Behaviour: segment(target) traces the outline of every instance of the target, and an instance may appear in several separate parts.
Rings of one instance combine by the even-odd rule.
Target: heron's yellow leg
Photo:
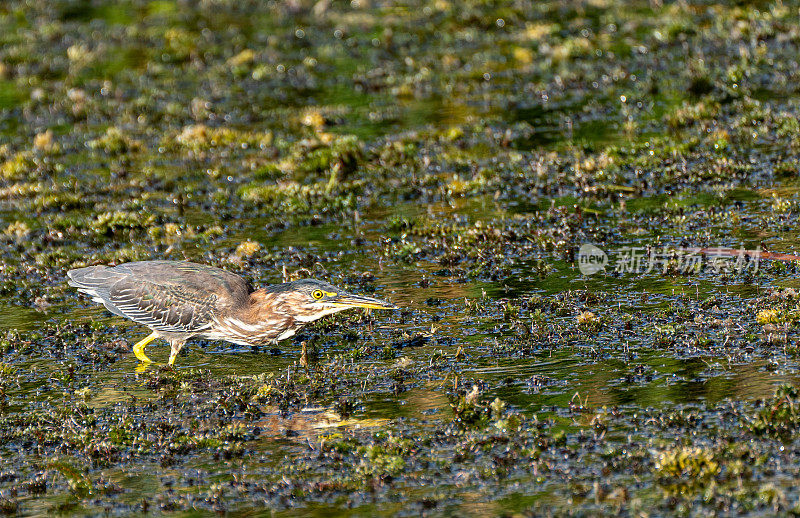
[[[158,337],[156,333],[151,333],[149,336],[138,342],[133,346],[133,351],[135,355],[141,362],[149,363],[153,362],[144,354],[144,349],[147,345]]]

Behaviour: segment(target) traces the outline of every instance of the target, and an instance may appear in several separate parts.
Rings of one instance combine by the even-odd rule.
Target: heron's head
[[[272,292],[279,297],[286,310],[293,315],[295,319],[304,322],[310,322],[330,314],[352,308],[381,309],[398,309],[396,305],[374,298],[353,294],[332,285],[326,282],[313,279],[304,279],[269,287],[267,290]]]

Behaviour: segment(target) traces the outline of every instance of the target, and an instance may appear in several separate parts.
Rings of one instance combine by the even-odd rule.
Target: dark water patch
[[[0,80],[0,109],[9,110],[19,107],[24,98],[24,90],[20,88],[16,82],[9,80]],[[8,120],[7,124],[9,130],[14,129],[12,120]]]
[[[43,324],[48,319],[47,315],[42,312],[31,308],[15,306],[2,306],[0,309],[0,327],[4,329],[13,329],[21,331],[29,331]]]
[[[134,19],[133,13],[131,7],[125,3],[121,3],[112,7],[108,6],[96,5],[91,2],[82,0],[68,0],[61,2],[57,2],[54,7],[57,9],[59,18],[63,21],[68,22],[90,22],[94,20],[102,20],[110,24],[126,24],[131,23]]]

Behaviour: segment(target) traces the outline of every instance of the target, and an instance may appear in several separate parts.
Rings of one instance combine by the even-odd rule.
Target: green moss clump
[[[185,127],[174,139],[174,143],[197,152],[222,147],[233,147],[265,149],[273,144],[273,132],[248,132],[226,127],[210,127],[203,124],[197,124]]]
[[[325,208],[330,211],[347,211],[355,208],[356,201],[353,192],[339,195],[331,194],[326,185],[320,183],[309,185],[302,185],[297,182],[288,182],[283,184],[263,185],[255,183],[244,186],[239,189],[239,195],[246,201],[270,206],[284,214],[296,214],[305,213],[317,208]]]
[[[655,463],[655,472],[660,476],[679,478],[683,477],[698,478],[707,478],[717,474],[720,470],[719,464],[715,459],[714,451],[699,447],[691,447],[679,446],[659,453]]]
[[[776,324],[784,321],[784,317],[783,313],[779,310],[773,309],[765,309],[758,312],[756,316],[756,321],[760,324],[764,325],[769,324]]]
[[[712,119],[718,115],[720,110],[720,105],[716,102],[707,100],[703,100],[693,104],[686,101],[673,111],[665,116],[666,122],[669,127],[676,129],[688,126],[704,120]]]
[[[140,150],[142,146],[140,142],[133,140],[117,127],[111,126],[106,131],[104,135],[87,143],[88,147],[94,150],[99,150],[104,152],[109,155],[120,155],[132,151],[136,151]]]
[[[171,61],[176,62],[186,61],[196,52],[199,36],[190,32],[180,27],[173,27],[164,32],[164,50]]]
[[[794,114],[788,114],[777,117],[775,132],[776,136],[783,138],[791,138],[795,139],[800,137],[800,122]]]
[[[34,260],[37,265],[49,267],[62,268],[69,266],[76,258],[76,254],[68,252],[63,249],[53,249],[34,254]]]
[[[57,209],[64,211],[81,207],[84,202],[83,196],[77,194],[60,192],[54,193],[53,192],[39,195],[32,199],[29,206],[36,212],[40,212],[48,210]]]
[[[124,211],[118,211],[114,212],[107,212],[99,214],[89,225],[96,233],[101,234],[110,235],[121,230],[130,229],[142,229],[147,228],[153,224],[155,220],[155,216],[151,214],[145,214],[140,212]]]
[[[367,447],[361,464],[358,466],[357,471],[361,476],[378,476],[382,477],[399,475],[406,467],[406,462],[401,455],[395,454],[388,450],[383,446],[375,445]]]
[[[296,180],[301,180],[324,173],[330,172],[330,184],[334,185],[350,176],[357,168],[364,157],[363,150],[363,145],[354,135],[342,135],[331,139],[327,138],[301,141],[292,148],[290,157],[283,163],[282,168],[292,172]]]
[[[91,480],[83,474],[80,470],[65,462],[50,463],[48,467],[58,472],[66,478],[69,488],[74,495],[80,497],[85,497],[90,495],[93,490],[93,486]]]
[[[254,176],[255,180],[269,181],[273,181],[278,180],[284,177],[284,173],[281,169],[278,164],[273,163],[269,163],[261,167],[255,171]]]
[[[784,384],[777,388],[774,396],[770,399],[765,401],[763,407],[746,425],[754,434],[776,438],[789,441],[800,427],[800,393],[796,387],[788,384]]]
[[[12,378],[16,371],[16,369],[10,365],[5,363],[0,363],[0,387],[7,384],[10,379]]]
[[[0,165],[0,178],[7,180],[18,180],[33,172],[36,166],[31,154],[28,152],[19,152],[12,156]]]
[[[714,483],[715,477],[721,472],[721,463],[716,452],[708,448],[683,446],[677,446],[660,452],[655,459],[654,473],[658,481],[665,489],[668,494],[684,494],[700,490]]]
[[[321,437],[320,446],[321,451],[345,454],[353,452],[358,448],[359,443],[354,437],[346,437],[340,433],[334,433]]]
[[[112,426],[107,433],[108,440],[113,444],[117,446],[130,446],[134,443],[136,436],[129,427],[117,426]]]
[[[594,313],[590,311],[583,311],[576,317],[576,321],[579,328],[589,331],[595,331],[599,329],[602,325],[602,320]]]
[[[8,236],[12,237],[18,240],[26,239],[30,235],[31,231],[30,227],[26,222],[22,221],[15,221],[6,228],[3,233]]]
[[[378,158],[380,163],[386,166],[398,166],[412,162],[417,156],[419,152],[419,147],[416,142],[393,141],[385,144],[378,152]]]
[[[466,428],[482,428],[492,423],[498,428],[502,430],[511,429],[515,429],[519,427],[519,418],[515,415],[506,413],[506,403],[496,397],[491,403],[487,404],[477,400],[477,389],[473,387],[473,392],[457,399],[451,402],[451,407],[454,414],[454,422],[460,426]]]

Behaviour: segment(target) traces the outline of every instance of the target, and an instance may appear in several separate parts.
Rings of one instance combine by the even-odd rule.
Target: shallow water
[[[736,6],[642,2],[451,3],[446,1],[314,3],[128,1],[111,5],[61,0],[44,5],[13,1],[0,11],[0,514],[264,514],[291,516],[454,515],[602,515],[783,514],[798,510],[798,397],[773,395],[779,384],[798,384],[798,265],[769,261],[733,272],[711,268],[682,273],[674,257],[665,268],[612,273],[624,250],[728,247],[789,253],[798,252],[798,94],[794,88],[796,5]],[[66,286],[65,272],[74,267],[161,258],[193,260],[241,273],[258,285],[311,276],[398,304],[400,312],[346,312],[305,327],[295,338],[259,349],[196,339],[181,352],[175,369],[138,365],[129,348],[149,331],[112,315]],[[611,264],[603,273],[582,276],[576,254],[588,242],[608,253]],[[165,345],[153,343],[147,353],[159,363],[169,356]],[[309,366],[299,360],[305,342]]]

